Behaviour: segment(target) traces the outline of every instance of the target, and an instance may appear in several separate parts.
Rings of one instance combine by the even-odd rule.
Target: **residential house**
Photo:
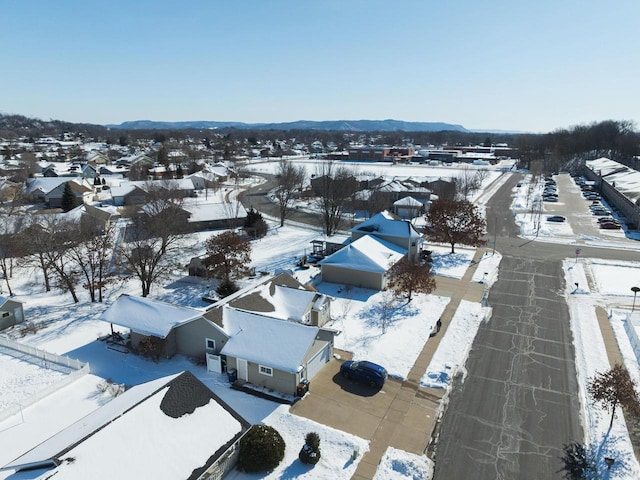
[[[330,298],[304,286],[288,274],[282,273],[237,292],[212,305],[204,316],[229,333],[229,339],[220,350],[228,368],[236,368],[238,380],[296,396],[298,387],[302,381],[311,381],[315,375],[332,357],[335,331],[322,327],[330,318]]]
[[[45,200],[50,208],[60,208],[62,207],[64,192],[67,185],[68,185],[75,199],[75,205],[80,205],[90,201],[94,192],[92,186],[85,180],[68,180],[67,180],[45,194]]]
[[[267,277],[257,285],[248,287],[213,304],[206,312],[146,298],[122,295],[101,315],[100,320],[130,329],[131,348],[141,349],[150,344],[155,346],[157,354],[166,357],[181,354],[206,361],[208,370],[219,373],[231,368],[236,369],[238,380],[294,396],[298,393],[298,387],[302,381],[310,381],[323,365],[331,359],[335,332],[322,327],[330,317],[330,298],[307,289],[288,275],[282,274],[275,277]]]
[[[322,281],[349,285],[377,290],[382,290],[386,288],[386,275],[389,269],[406,255],[407,250],[384,240],[371,235],[365,235],[355,240],[335,253],[318,262],[322,270]]]
[[[421,236],[412,224],[408,221],[398,218],[384,210],[351,229],[351,243],[319,262],[322,269],[322,277],[324,281],[380,290],[386,288],[387,281],[386,274],[392,266],[405,256],[417,261],[420,254]]]
[[[110,191],[113,205],[118,207],[134,205],[140,205],[145,203],[147,196],[145,191],[137,185],[132,182],[123,182],[119,185],[111,185]]]
[[[50,208],[57,208],[61,207],[65,184],[69,184],[78,205],[82,205],[85,201],[89,201],[93,193],[92,185],[88,181],[78,178],[69,179],[69,177],[53,177],[49,178],[37,177],[29,180],[25,191],[25,195],[28,200],[36,202],[46,202]]]
[[[23,303],[10,297],[0,296],[0,330],[3,330],[14,325],[22,323],[24,319]]]
[[[393,213],[399,217],[404,220],[410,220],[419,216],[425,212],[425,205],[421,202],[410,196],[404,197],[398,200],[393,203]]]
[[[405,249],[411,259],[419,260],[421,239],[421,235],[409,221],[398,218],[386,211],[382,211],[351,229],[351,238],[352,242],[366,235],[372,235],[393,244]]]
[[[130,340],[132,349],[138,349],[153,336],[156,347],[155,353],[160,356],[169,358],[178,353],[188,356],[203,358],[209,345],[207,339],[212,339],[214,344],[218,347],[226,342],[227,334],[210,321],[204,318],[201,310],[175,305],[143,297],[132,296],[123,294],[103,312],[99,319],[105,322],[130,329]]]
[[[52,478],[106,480],[116,478],[149,478],[202,480],[221,479],[234,468],[238,458],[240,441],[251,425],[191,373],[186,371],[135,386],[3,467],[0,470],[28,471],[29,478],[42,480]]]

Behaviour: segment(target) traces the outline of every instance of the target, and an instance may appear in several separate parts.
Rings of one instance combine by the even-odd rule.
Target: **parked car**
[[[552,222],[557,222],[562,223],[560,222],[565,222],[566,218],[564,216],[558,215],[555,215],[547,217],[547,221]]]
[[[604,209],[593,209],[592,211],[593,215],[600,216],[606,216],[610,215],[610,212],[608,210]]]
[[[620,224],[616,222],[604,222],[599,225],[601,229],[614,229],[618,230],[622,228]]]
[[[558,197],[556,196],[544,196],[543,199],[543,201],[548,202],[558,202]]]
[[[387,378],[388,374],[384,367],[368,361],[345,361],[341,366],[340,371],[341,375],[345,378],[365,383],[373,387],[381,388],[384,384]]]

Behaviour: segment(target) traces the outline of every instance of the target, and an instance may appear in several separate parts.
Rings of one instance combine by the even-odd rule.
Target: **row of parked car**
[[[543,201],[548,202],[558,202],[557,186],[556,182],[550,174],[545,177],[545,184],[542,196],[543,197]]]
[[[601,203],[601,198],[599,193],[597,192],[594,184],[586,181],[583,177],[576,177],[575,180],[576,184],[581,188],[584,198],[592,202],[589,208],[592,214],[597,217],[599,228],[604,229],[621,229],[621,224],[611,216],[611,212],[605,205]]]

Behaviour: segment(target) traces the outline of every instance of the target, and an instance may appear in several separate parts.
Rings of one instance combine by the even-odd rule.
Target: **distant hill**
[[[31,118],[21,115],[0,113],[0,137],[10,137],[13,135],[26,136],[58,135],[64,132],[79,132],[91,135],[106,134],[107,130],[104,126],[84,123],[74,123],[57,120],[50,120],[46,121],[35,118]]]
[[[438,122],[408,122],[388,119],[386,120],[348,120],[326,121],[299,121],[280,123],[256,123],[205,121],[166,122],[145,120],[131,121],[124,122],[118,125],[105,125],[109,128],[134,130],[138,129],[153,130],[200,129],[216,129],[227,128],[273,130],[320,130],[343,131],[405,131],[409,132],[428,131],[452,131],[469,132],[463,126]]]

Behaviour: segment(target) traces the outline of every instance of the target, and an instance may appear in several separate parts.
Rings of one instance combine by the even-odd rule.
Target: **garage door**
[[[330,344],[327,344],[326,346],[307,362],[307,379],[311,380],[314,376],[330,359]]]

